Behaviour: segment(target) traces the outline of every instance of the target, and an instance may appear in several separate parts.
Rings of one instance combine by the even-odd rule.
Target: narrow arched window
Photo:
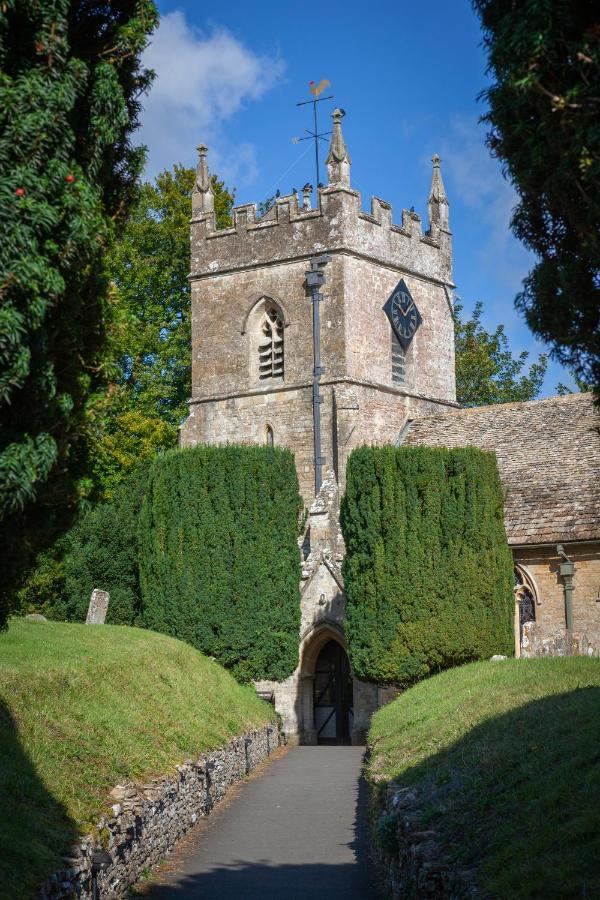
[[[266,425],[266,444],[271,447],[274,446],[274,433],[273,429],[270,425]]]
[[[259,331],[258,360],[258,371],[260,380],[276,378],[283,378],[284,372],[284,324],[278,310],[274,305],[270,304],[265,307]]]
[[[391,331],[391,350],[392,372],[392,382],[395,384],[406,384],[406,357],[404,349],[400,344],[393,330]]]
[[[514,570],[515,586],[514,590],[515,594],[515,599],[518,605],[520,641],[522,644],[523,636],[523,626],[528,623],[536,621],[536,595],[535,586],[525,571],[521,566],[517,565]]]

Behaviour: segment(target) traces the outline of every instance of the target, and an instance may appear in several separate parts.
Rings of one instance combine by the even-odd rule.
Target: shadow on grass
[[[35,766],[22,746],[15,721],[5,704],[0,700],[0,897],[15,900],[38,897],[41,883],[62,865],[62,857],[77,839],[77,830],[62,804],[56,800],[37,774]]]
[[[533,701],[476,726],[453,745],[403,772],[396,782],[401,786],[417,786],[424,825],[434,828],[442,838],[450,857],[477,867],[479,886],[499,898],[600,898],[600,687],[583,687],[577,690]]]

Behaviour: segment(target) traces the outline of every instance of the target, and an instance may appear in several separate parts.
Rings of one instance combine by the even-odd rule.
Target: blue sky
[[[213,4],[159,0],[162,21],[145,58],[158,75],[143,112],[141,138],[149,147],[148,172],[150,176],[176,162],[194,166],[199,142],[209,145],[209,166],[236,189],[236,203],[262,200],[279,188],[283,194],[315,180],[311,142],[293,144],[292,138],[311,125],[308,109],[296,107],[297,101],[309,98],[308,81],[329,78],[335,101],[322,104],[321,128],[326,131],[333,104],[345,108],[344,133],[352,161],[352,186],[361,191],[363,207],[369,208],[371,194],[391,202],[396,223],[400,221],[402,209],[413,206],[425,218],[433,152],[439,152],[448,196],[455,255],[454,274],[458,294],[467,310],[482,299],[488,329],[504,323],[513,351],[528,350],[534,360],[544,348],[530,333],[512,303],[532,259],[507,228],[516,195],[485,147],[485,128],[477,122],[485,107],[476,99],[487,83],[480,28],[468,0],[431,0],[426,4],[381,0],[372,3],[330,0],[325,4],[229,0]],[[562,368],[551,361],[542,394],[552,395],[559,380],[572,383]]]

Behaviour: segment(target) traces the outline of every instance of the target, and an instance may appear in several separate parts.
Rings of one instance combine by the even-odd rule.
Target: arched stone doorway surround
[[[343,651],[348,652],[343,631],[335,621],[322,621],[306,631],[301,640],[298,693],[298,715],[301,744],[317,744],[317,730],[315,726],[314,695],[315,671],[319,655],[329,642],[333,640],[339,644]],[[353,725],[350,737],[352,744],[364,744],[371,714],[378,706],[378,694],[376,685],[362,682],[353,675]]]

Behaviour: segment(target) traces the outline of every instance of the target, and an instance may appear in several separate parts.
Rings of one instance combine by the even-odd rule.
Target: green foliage
[[[585,382],[600,387],[600,119],[597,112],[600,89],[600,52],[597,4],[590,0],[531,0],[513,4],[503,0],[472,0],[481,20],[493,84],[484,94],[490,107],[484,119],[492,126],[488,142],[493,153],[498,156],[521,197],[511,222],[515,233],[538,257],[516,301],[533,331],[553,346],[553,355]]]
[[[217,447],[202,446],[168,453],[153,464],[140,518],[140,578],[142,593],[142,621],[147,627],[179,637],[216,658],[241,681],[262,678],[282,679],[291,674],[297,663],[300,612],[299,595],[300,561],[297,540],[297,526],[301,503],[292,453],[278,448],[239,446]]]
[[[560,396],[564,396],[576,393],[587,392],[592,390],[593,386],[586,383],[576,376],[576,375],[572,373],[575,384],[575,389],[573,389],[561,382],[559,382],[556,388],[556,394]]]
[[[434,831],[450,863],[455,860],[474,873],[480,896],[526,900],[600,897],[600,835],[597,824],[600,801],[600,759],[597,752],[600,727],[600,664],[595,658],[565,657],[476,663],[439,674],[410,688],[374,715],[369,734],[368,775],[383,795],[387,782],[416,792],[421,816],[417,827]]]
[[[142,461],[149,460],[159,453],[177,446],[177,428],[159,416],[148,414],[137,408],[135,400],[127,391],[120,391],[99,400],[89,418],[93,423],[91,446],[91,460],[93,467],[96,496],[101,499],[110,500],[119,486]]]
[[[52,604],[47,604],[48,613],[53,618],[84,622],[93,588],[107,589],[110,594],[107,622],[113,624],[139,624],[140,600],[138,565],[139,548],[138,533],[138,521],[148,475],[146,466],[140,465],[116,490],[112,502],[101,503],[90,511],[69,533],[64,540],[66,551],[62,565],[63,584],[60,597]]]
[[[275,205],[276,199],[275,195],[267,197],[264,201],[259,201],[257,204],[257,209],[256,214],[257,218],[261,218]]]
[[[190,259],[189,222],[191,215],[191,195],[195,180],[195,171],[176,164],[173,170],[161,173],[154,184],[143,184],[140,200],[120,240],[114,244],[108,260],[109,270],[116,289],[116,303],[121,320],[114,336],[112,348],[118,369],[116,383],[125,387],[137,411],[159,417],[176,428],[188,414],[187,403],[191,394],[191,316],[189,275]],[[218,226],[225,227],[231,223],[230,214],[234,197],[213,175],[213,185]]]
[[[111,281],[109,342],[106,353],[106,367],[111,387],[88,405],[93,439],[92,458],[97,493],[106,497],[139,461],[176,445],[178,427],[188,412],[187,402],[191,394],[191,312],[189,274],[189,222],[191,215],[191,196],[195,181],[195,170],[176,164],[172,170],[160,173],[154,183],[143,183],[138,201],[120,239],[113,244],[108,255],[107,266]],[[216,176],[212,176],[217,228],[230,226],[234,196]]]
[[[503,524],[502,493],[494,455],[472,448],[362,447],[352,452],[348,461],[346,490],[341,507],[341,523],[347,550],[343,568],[348,603],[346,627],[351,665],[359,678],[381,682],[410,683],[432,672],[498,653],[510,655],[513,649],[513,569]]]
[[[191,394],[191,355],[189,267],[189,223],[195,171],[178,165],[141,187],[140,197],[119,239],[114,242],[107,255],[107,266],[111,281],[107,311],[108,334],[100,366],[109,386],[101,385],[88,399],[85,416],[90,470],[85,490],[95,500],[111,499],[119,485],[141,462],[177,445],[177,426],[187,413],[187,400]],[[74,533],[42,554],[13,595],[12,607],[29,612],[50,609],[56,604],[63,584],[63,555],[80,532],[77,524]],[[216,176],[212,178],[218,228],[229,226],[233,196]]]
[[[499,325],[493,333],[487,332],[482,324],[483,303],[477,302],[469,319],[461,319],[462,306],[457,304],[454,310],[457,400],[463,406],[479,406],[500,403],[533,400],[539,395],[547,367],[547,358],[544,354],[523,374],[523,370],[529,355],[527,351],[522,351],[516,358],[510,349],[503,325]]]
[[[134,781],[143,784],[159,776],[172,776],[177,763],[206,754],[237,736],[276,720],[272,706],[260,700],[253,689],[239,684],[217,664],[184,643],[162,635],[134,628],[31,622],[13,619],[7,632],[0,635],[0,833],[3,847],[0,857],[0,896],[5,900],[31,900],[40,896],[40,883],[53,872],[64,867],[64,858],[80,836],[96,829],[101,814],[111,816],[109,791],[118,783]],[[107,836],[104,828],[98,835],[102,844]]]
[[[0,627],[5,619],[6,596],[20,567],[67,526],[88,488],[88,453],[84,411],[86,399],[103,378],[100,364],[107,319],[107,279],[102,256],[135,200],[144,149],[131,146],[132,131],[137,127],[140,98],[153,76],[141,66],[140,57],[158,17],[152,0],[122,0],[109,4],[92,4],[70,0],[6,0],[0,7],[0,218],[3,237],[0,249],[0,533],[5,561],[0,580]]]
[[[64,548],[69,544],[70,530],[50,548],[38,556],[36,563],[14,595],[12,607],[23,614],[36,613],[52,618],[56,606],[64,600],[64,562],[63,558]]]
[[[296,530],[301,506],[293,455],[278,448],[228,446],[175,450],[139,466],[115,489],[113,499],[94,507],[63,540],[63,558],[46,560],[23,588],[21,602],[37,609],[45,598],[44,612],[52,618],[84,621],[91,592],[95,587],[110,591],[108,623],[139,625],[179,637],[221,661],[241,682],[257,678],[284,678],[292,672],[297,662],[300,564]]]

